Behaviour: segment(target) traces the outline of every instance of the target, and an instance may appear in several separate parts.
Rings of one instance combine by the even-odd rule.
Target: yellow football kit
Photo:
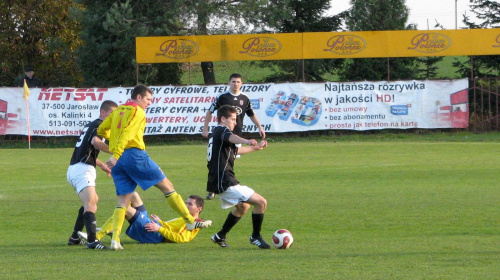
[[[165,242],[181,243],[185,243],[189,242],[195,238],[199,231],[199,229],[195,229],[192,231],[187,231],[185,220],[180,217],[166,222],[160,221],[161,226],[158,232],[165,238]]]
[[[129,102],[120,106],[111,113],[101,124],[98,129],[97,133],[105,138],[109,139],[109,150],[113,153],[113,157],[118,160],[121,156],[124,150],[130,148],[137,148],[145,151],[145,144],[143,140],[143,137],[146,124],[146,118],[145,111],[135,103]]]

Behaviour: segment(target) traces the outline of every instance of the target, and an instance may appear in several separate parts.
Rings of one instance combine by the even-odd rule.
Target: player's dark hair
[[[222,117],[229,118],[231,115],[232,114],[237,112],[237,110],[233,107],[229,105],[224,105],[217,109],[217,116],[218,122],[221,122],[221,119]]]
[[[234,73],[230,75],[229,80],[230,81],[232,81],[230,80],[234,78],[238,78],[242,79],[242,76],[241,75],[237,73]]]
[[[137,100],[137,95],[142,95],[140,96],[145,97],[148,92],[152,94],[153,93],[151,89],[144,85],[136,85],[133,90],[131,95],[131,99],[135,100],[136,98]]]
[[[117,103],[114,103],[116,102],[109,100],[104,101],[101,105],[100,110],[100,111],[105,110],[103,111],[107,111],[111,109],[111,108],[115,108],[118,107]]]
[[[194,199],[197,206],[198,207],[202,207],[203,209],[204,205],[204,199],[201,197],[197,195],[190,195],[189,197],[190,199]]]

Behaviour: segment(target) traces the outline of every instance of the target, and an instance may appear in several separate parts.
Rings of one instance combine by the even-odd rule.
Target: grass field
[[[241,182],[252,187],[267,198],[269,204],[263,227],[263,234],[267,241],[276,229],[287,228],[294,234],[295,242],[290,250],[262,250],[250,245],[248,239],[251,232],[251,216],[245,216],[227,237],[231,248],[221,249],[210,241],[210,236],[220,228],[229,211],[220,209],[219,200],[207,201],[202,217],[214,221],[212,228],[202,230],[193,242],[185,244],[140,245],[122,234],[125,251],[94,251],[66,245],[79,207],[79,200],[64,178],[72,149],[0,149],[0,279],[364,279],[500,279],[500,172],[500,141],[497,136],[487,141],[387,141],[271,141],[267,150],[242,156],[236,163],[236,174]],[[205,194],[206,172],[205,144],[168,146],[150,146],[147,151],[162,168],[185,199],[190,193]],[[98,179],[99,207],[96,218],[102,223],[111,214],[116,202],[112,181],[100,171]],[[167,220],[177,216],[167,205],[159,191],[153,189],[140,193],[149,211]]]

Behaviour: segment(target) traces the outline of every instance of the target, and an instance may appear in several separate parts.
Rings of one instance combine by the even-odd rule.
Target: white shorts
[[[73,187],[78,194],[85,188],[89,186],[96,186],[95,179],[96,181],[96,169],[91,165],[83,163],[77,163],[68,167],[67,174],[67,180],[69,184]]]
[[[237,185],[235,186],[229,187],[227,190],[220,194],[218,194],[219,198],[221,201],[221,205],[222,209],[227,209],[236,205],[240,202],[245,202],[249,200],[250,198],[255,192],[254,190],[246,186]]]

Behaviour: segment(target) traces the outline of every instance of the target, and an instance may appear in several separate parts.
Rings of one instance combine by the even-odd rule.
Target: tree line
[[[256,0],[252,1],[234,0],[78,0],[4,0],[0,5],[0,86],[14,86],[17,79],[22,76],[26,66],[32,66],[46,86],[91,87],[134,86],[137,80],[147,85],[164,84],[181,84],[182,64],[154,64],[138,68],[135,59],[135,37],[146,36],[202,35],[219,34],[270,33],[400,30],[410,30],[418,28],[408,22],[409,11],[404,0],[350,0],[350,9],[336,15],[328,15],[327,11],[335,4],[335,0]],[[437,63],[443,58],[368,58],[364,59],[338,59],[267,61],[253,62],[254,67],[271,67],[275,70],[261,82],[323,81],[326,75],[335,75],[340,81],[415,79],[428,79],[436,77]],[[470,28],[500,28],[500,5],[497,1],[479,0],[470,0],[470,10],[480,20],[473,22],[463,14],[463,22]],[[477,76],[498,75],[499,56],[483,56],[474,58],[472,67]],[[215,84],[214,66],[212,62],[201,62],[205,84]],[[456,60],[454,65],[461,76],[468,77],[471,69],[470,61]]]

